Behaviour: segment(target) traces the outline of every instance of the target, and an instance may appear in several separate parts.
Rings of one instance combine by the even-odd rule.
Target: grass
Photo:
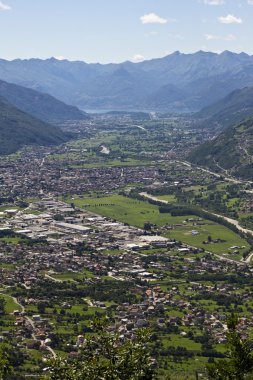
[[[172,203],[176,202],[176,196],[171,194],[167,194],[169,195],[162,195],[157,197],[158,199],[167,201],[168,203]]]
[[[17,244],[23,239],[19,237],[2,237],[4,238],[0,238],[0,241],[2,241],[6,243],[13,244]]]
[[[16,267],[14,264],[10,263],[0,263],[0,268],[12,270],[14,270]]]
[[[227,228],[225,226],[210,222],[206,222],[203,226],[195,226],[193,227],[188,225],[172,230],[165,235],[170,238],[174,238],[177,240],[185,242],[190,245],[201,248],[211,252],[220,254],[223,253],[228,253],[233,250],[228,249],[232,246],[244,246],[245,248],[239,250],[240,254],[240,257],[245,250],[249,248],[249,244],[245,240],[235,233]],[[207,244],[203,244],[203,241],[207,241],[209,235],[214,239],[221,239],[225,242]],[[195,230],[199,233],[196,235],[192,235],[191,230]],[[240,258],[233,255],[234,258]]]
[[[252,217],[253,215],[253,213],[239,213],[239,217],[240,219],[244,219],[248,217]]]
[[[116,249],[113,249],[109,250],[105,250],[104,249],[103,254],[113,255],[111,256],[117,255],[115,256],[120,255],[125,252],[123,251],[125,250]]]
[[[143,228],[145,222],[149,222],[160,227],[167,223],[172,224],[176,224],[181,223],[185,220],[186,216],[173,217],[169,214],[161,214],[158,207],[147,202],[136,200],[120,195],[112,195],[112,196],[97,198],[82,198],[68,199],[69,203],[73,202],[78,207],[82,207],[88,210],[101,215],[141,228]]]
[[[60,273],[55,273],[50,276],[58,280],[65,281],[74,281],[78,279],[87,278],[91,278],[95,276],[90,272],[91,271],[85,270],[82,272],[76,273],[72,272]]]
[[[176,347],[181,346],[179,347],[184,347],[190,351],[200,351],[201,349],[201,344],[199,343],[193,342],[195,341],[188,339],[190,338],[182,337],[181,335],[177,334],[170,334],[163,339],[162,340],[162,336],[161,339],[164,345],[164,347],[168,347],[171,346]]]
[[[123,161],[117,160],[105,160],[92,163],[86,163],[78,165],[69,165],[70,168],[98,168],[103,167],[122,166],[139,166],[150,165],[150,161],[144,160],[130,159],[128,159]]]
[[[169,238],[175,239],[196,247],[204,249],[211,252],[220,254],[232,252],[228,249],[232,246],[244,246],[245,248],[240,250],[240,254],[232,256],[235,259],[240,259],[244,251],[249,248],[249,244],[242,238],[234,232],[222,225],[205,220],[201,221],[203,225],[197,225],[192,216],[180,216],[174,217],[169,213],[159,213],[159,207],[148,202],[136,200],[120,195],[113,195],[106,197],[92,197],[69,199],[69,203],[73,202],[78,207],[84,208],[95,213],[141,228],[143,228],[145,222],[149,222],[161,227],[167,224],[173,225],[176,227],[165,235]],[[223,242],[207,244],[203,244],[203,241],[207,241],[209,235],[213,240],[218,239],[225,240]],[[198,231],[197,235],[192,235],[192,230]],[[191,220],[191,222],[184,223],[187,218]]]
[[[0,298],[2,298],[4,299],[6,303],[5,306],[5,310],[7,314],[9,314],[13,312],[15,310],[21,310],[21,307],[15,303],[11,296],[1,293],[0,296]]]
[[[197,356],[184,361],[180,361],[176,362],[171,356],[167,362],[168,364],[168,370],[166,371],[166,375],[169,376],[169,379],[174,380],[196,380],[196,371],[199,375],[205,373],[205,367],[207,363],[208,358],[200,356]],[[166,377],[162,375],[158,380],[162,380],[166,378]],[[201,375],[202,376],[198,378],[206,379],[206,377]]]

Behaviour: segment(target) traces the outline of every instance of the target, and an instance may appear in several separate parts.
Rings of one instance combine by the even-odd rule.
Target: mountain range
[[[216,138],[201,145],[191,152],[188,158],[191,162],[200,165],[206,166],[214,170],[221,170],[226,174],[233,174],[233,175],[252,180],[253,174],[253,118],[251,117],[233,126],[228,127],[216,137]]]
[[[26,145],[41,145],[47,146],[60,144],[68,140],[68,136],[59,128],[44,122],[22,111],[11,104],[4,98],[0,96],[0,154],[9,154],[14,152]]]
[[[82,109],[125,110],[139,110],[167,112],[189,112],[198,111],[202,108],[221,99],[233,91],[248,86],[253,86],[253,57],[244,53],[238,54],[227,51],[220,54],[200,51],[193,54],[184,54],[176,52],[165,57],[137,63],[127,61],[119,64],[89,64],[79,61],[72,62],[67,60],[59,60],[52,58],[46,60],[36,59],[21,60],[17,59],[12,61],[0,60],[0,79],[49,94],[69,104],[77,106]]]
[[[44,93],[39,92],[35,90],[27,88],[0,80],[0,96],[3,97],[10,103],[21,110],[35,117],[47,122],[51,122],[55,121],[60,122],[68,120],[83,120],[88,118],[88,115],[81,111],[76,107],[68,105],[59,100],[54,97]]]
[[[209,106],[205,107],[198,113],[194,114],[194,118],[200,125],[211,129],[215,131],[224,129],[227,127],[232,126],[247,118],[253,116],[253,87],[245,87],[245,88],[236,90],[231,93],[224,98],[213,104]]]

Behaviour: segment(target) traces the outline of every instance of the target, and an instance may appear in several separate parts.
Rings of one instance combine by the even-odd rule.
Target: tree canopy
[[[80,350],[78,358],[71,360],[67,360],[59,358],[52,361],[47,369],[48,374],[43,378],[46,380],[60,380],[64,379],[69,380],[154,380],[154,364],[147,346],[150,336],[149,331],[140,329],[136,332],[136,336],[132,339],[123,337],[118,334],[114,334],[107,332],[104,323],[97,320],[92,327],[95,334],[86,338]]]

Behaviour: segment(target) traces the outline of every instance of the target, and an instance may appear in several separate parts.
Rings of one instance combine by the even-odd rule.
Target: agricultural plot
[[[198,221],[198,217],[186,216],[173,216],[169,213],[160,213],[158,206],[145,202],[119,195],[110,195],[112,196],[91,198],[87,197],[83,198],[77,198],[68,200],[74,203],[77,207],[82,207],[88,210],[101,215],[107,217],[141,228],[148,222],[160,228],[166,225],[171,225],[172,229],[164,234],[167,237],[181,241],[184,243],[218,254],[231,254],[236,251],[233,255],[233,259],[240,259],[244,251],[250,248],[246,240],[224,226],[205,220]]]

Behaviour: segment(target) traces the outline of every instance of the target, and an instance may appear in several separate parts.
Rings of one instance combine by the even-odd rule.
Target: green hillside
[[[13,153],[25,145],[40,145],[44,146],[60,144],[64,142],[68,139],[62,130],[54,126],[48,124],[29,115],[18,109],[9,103],[3,98],[0,97],[0,155]]]
[[[29,88],[24,87],[14,84],[5,82],[0,80],[0,96],[4,97],[5,99],[16,107],[23,111],[32,115],[35,117],[47,122],[50,121],[82,120],[88,118],[88,115],[80,110],[76,107],[68,105],[52,96],[44,93],[39,92]]]
[[[223,168],[225,173],[227,172],[240,177],[252,180],[253,176],[253,118],[249,118],[233,127],[229,127],[220,134],[213,140],[203,144],[191,152],[190,156],[188,157],[190,161],[199,165],[207,166],[215,170]]]
[[[246,87],[242,89],[234,91],[224,98],[213,104],[209,106],[202,109],[201,111],[194,115],[196,119],[200,121],[201,125],[208,127],[215,127],[221,129],[225,129],[226,127],[234,125],[249,117],[253,116],[253,87]]]

